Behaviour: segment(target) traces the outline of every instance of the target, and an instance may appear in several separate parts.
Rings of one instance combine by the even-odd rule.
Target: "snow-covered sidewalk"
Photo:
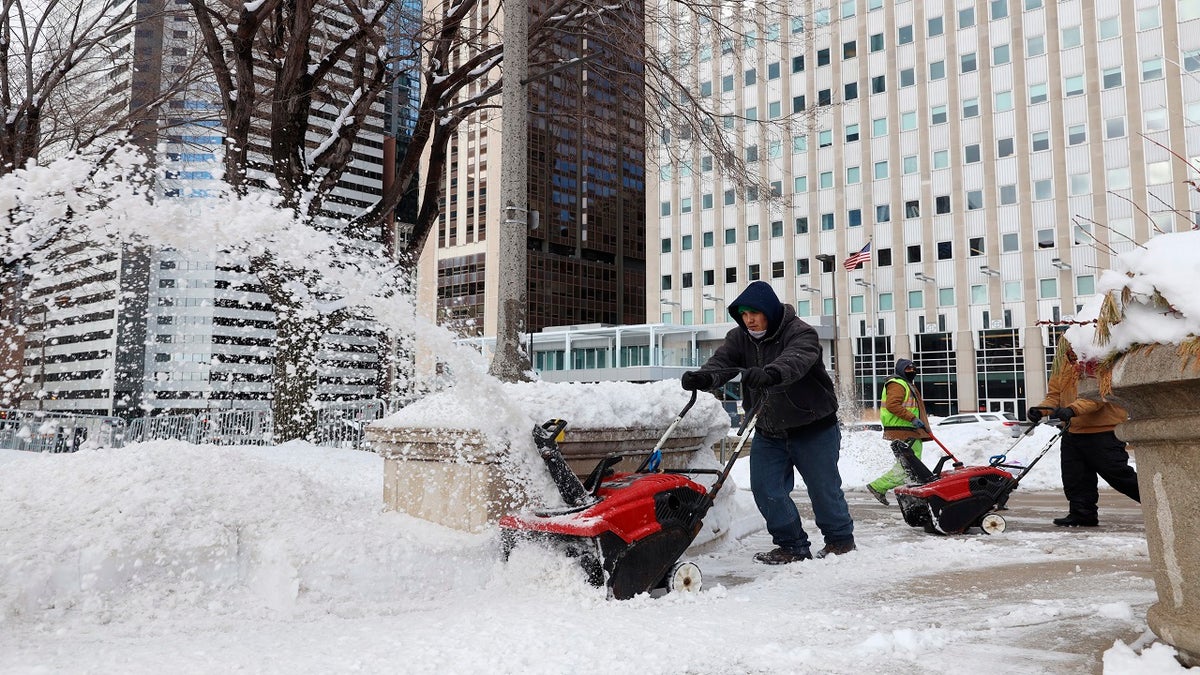
[[[703,592],[615,602],[588,584],[572,562],[538,548],[519,548],[508,563],[501,562],[495,531],[467,535],[381,509],[382,460],[370,453],[293,444],[264,448],[218,448],[159,441],[123,449],[46,456],[0,450],[0,673],[404,672],[409,673],[851,673],[866,672],[961,673],[967,662],[975,673],[1092,673],[1148,672],[1174,663],[1163,644],[1136,656],[1128,647],[1143,633],[1145,611],[1155,598],[1137,505],[1106,491],[1099,529],[1062,531],[1047,524],[1062,507],[1053,489],[1014,493],[1004,534],[936,537],[904,525],[895,506],[887,510],[865,495],[854,465],[845,467],[860,550],[846,556],[779,567],[757,566],[750,557],[770,544],[761,530],[690,553],[706,575]],[[846,440],[846,462],[856,461],[855,439]],[[739,505],[751,510],[748,491],[737,491]],[[795,493],[807,517],[802,490]]]

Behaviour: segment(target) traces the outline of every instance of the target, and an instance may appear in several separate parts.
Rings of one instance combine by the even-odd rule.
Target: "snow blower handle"
[[[963,468],[964,465],[933,433],[927,426],[926,431],[930,437],[952,461],[953,468],[958,469]]]
[[[573,507],[588,504],[591,500],[588,492],[564,458],[558,444],[563,436],[563,431],[567,425],[566,420],[555,418],[534,427],[532,435],[536,446],[561,496],[566,504]]]
[[[661,463],[662,455],[662,448],[666,441],[672,434],[675,428],[697,401],[698,391],[692,389],[689,401],[674,419],[665,432],[660,438],[650,454],[638,469],[637,472],[647,471],[652,472],[658,471]]]

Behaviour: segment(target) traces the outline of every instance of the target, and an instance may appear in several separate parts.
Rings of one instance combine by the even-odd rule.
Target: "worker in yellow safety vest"
[[[881,395],[881,407],[880,420],[883,427],[883,438],[888,441],[913,439],[912,448],[917,458],[921,457],[922,441],[932,439],[928,429],[928,418],[924,402],[915,385],[917,370],[912,360],[900,358],[896,363],[895,375],[885,382]],[[901,464],[897,461],[888,471],[867,485],[868,491],[883,505],[889,504],[885,492],[907,482],[907,477]]]

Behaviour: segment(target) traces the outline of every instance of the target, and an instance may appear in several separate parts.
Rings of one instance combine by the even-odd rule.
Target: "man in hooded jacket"
[[[744,409],[752,412],[761,397],[766,396],[759,413],[750,455],[751,490],[776,549],[756,554],[754,559],[766,564],[784,564],[813,558],[810,541],[790,493],[794,487],[793,468],[800,473],[810,498],[815,520],[826,544],[817,557],[854,551],[853,523],[842,488],[838,466],[841,436],[837,421],[838,402],[832,382],[824,366],[821,346],[814,328],[800,319],[792,306],[782,304],[769,284],[756,280],[729,304],[729,312],[738,326],[728,331],[723,343],[699,370],[684,373],[680,381],[685,390],[711,389],[724,384],[741,368]]]
[[[883,427],[883,439],[888,440],[912,440],[912,452],[919,460],[922,452],[922,441],[932,438],[928,430],[928,418],[924,402],[915,384],[917,369],[912,360],[900,358],[896,361],[895,375],[886,381],[882,392],[880,420]],[[898,460],[890,470],[867,485],[868,490],[881,504],[888,505],[885,492],[905,483],[908,479],[903,466]]]

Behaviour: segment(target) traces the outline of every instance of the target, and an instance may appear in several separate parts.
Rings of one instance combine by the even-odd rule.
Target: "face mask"
[[[765,336],[767,332],[766,330],[756,331],[747,329],[751,336],[756,339],[760,339]]]

